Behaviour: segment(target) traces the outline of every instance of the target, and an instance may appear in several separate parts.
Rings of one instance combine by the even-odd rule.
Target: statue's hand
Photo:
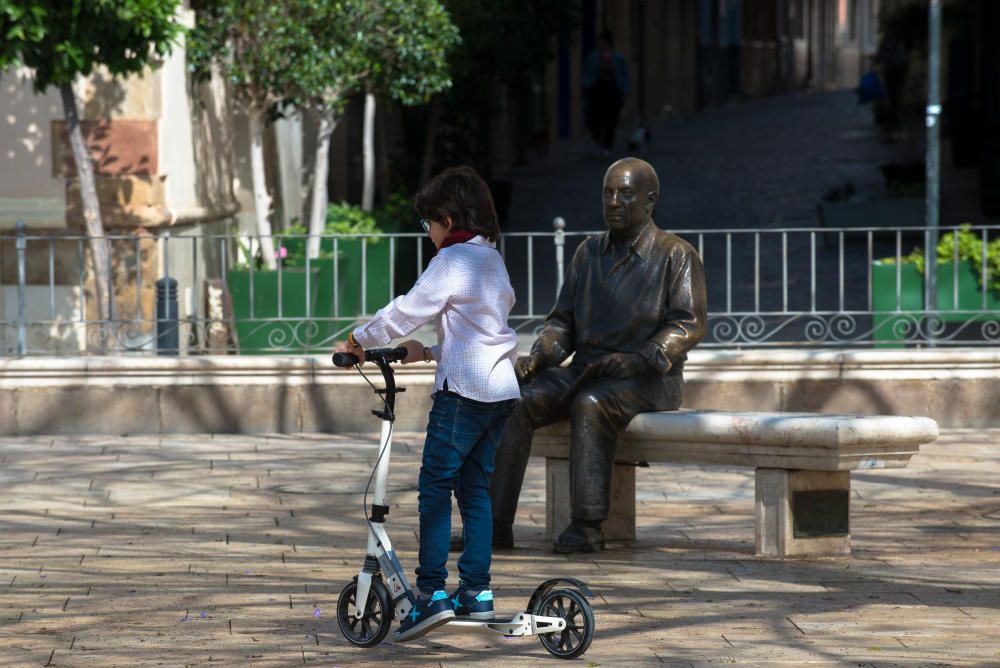
[[[516,360],[514,366],[515,373],[519,383],[524,384],[528,382],[540,371],[545,367],[545,359],[541,354],[536,352],[525,357],[521,357]]]
[[[648,363],[641,355],[632,353],[613,353],[603,357],[599,363],[598,376],[609,376],[622,379],[632,377],[652,370]]]

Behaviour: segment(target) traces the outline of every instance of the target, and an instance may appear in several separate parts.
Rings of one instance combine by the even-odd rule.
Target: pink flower
[[[286,247],[282,246],[280,246],[278,250],[277,255],[278,259],[284,259],[288,256],[288,251]]]

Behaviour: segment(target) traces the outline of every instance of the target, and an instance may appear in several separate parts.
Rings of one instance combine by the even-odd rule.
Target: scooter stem
[[[375,474],[373,498],[372,501],[374,505],[385,506],[386,483],[390,465],[391,447],[391,434],[392,422],[388,420],[382,420],[381,424],[380,447],[377,459],[378,463]]]

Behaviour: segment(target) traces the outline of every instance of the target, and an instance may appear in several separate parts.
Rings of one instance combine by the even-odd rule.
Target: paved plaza
[[[376,449],[373,437],[337,435],[0,438],[0,666],[264,665],[557,665],[536,639],[509,640],[482,634],[434,634],[414,642],[360,650],[347,645],[335,626],[336,597],[363,559],[362,495]],[[515,613],[542,579],[561,575],[579,577],[591,586],[598,629],[592,647],[577,665],[1000,665],[1000,430],[947,430],[905,469],[855,473],[852,511],[853,557],[781,562],[753,557],[753,475],[751,470],[661,465],[637,471],[639,539],[593,556],[554,555],[543,538],[544,462],[532,459],[516,535],[520,549],[495,555],[494,586],[500,611]],[[421,442],[418,434],[397,435],[390,481],[390,533],[407,568],[416,566],[416,480]]]

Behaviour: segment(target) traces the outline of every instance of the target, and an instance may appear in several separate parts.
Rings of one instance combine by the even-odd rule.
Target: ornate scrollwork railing
[[[252,260],[259,240],[236,234],[179,237],[123,234],[106,238],[114,260],[107,319],[101,319],[94,294],[87,237],[19,231],[0,235],[0,244],[16,245],[16,283],[0,285],[0,356],[136,354],[320,353],[330,349],[350,328],[412,284],[433,253],[420,233],[323,237],[321,257],[297,260],[270,272]],[[822,347],[991,346],[1000,344],[1000,278],[993,267],[1000,226],[962,227],[964,254],[974,245],[982,251],[971,261],[952,245],[954,256],[940,255],[933,284],[925,284],[922,265],[906,264],[909,257],[922,257],[929,240],[959,234],[959,228],[939,228],[934,237],[924,228],[860,229],[800,228],[678,231],[701,255],[707,275],[709,321],[702,347]],[[500,245],[518,298],[510,322],[525,343],[540,329],[561,285],[565,258],[592,232],[569,232],[562,220],[553,231],[504,233]],[[160,318],[155,284],[171,280],[174,317]],[[180,256],[186,271],[170,276],[149,274]],[[284,235],[282,245],[305,248],[307,239]]]

